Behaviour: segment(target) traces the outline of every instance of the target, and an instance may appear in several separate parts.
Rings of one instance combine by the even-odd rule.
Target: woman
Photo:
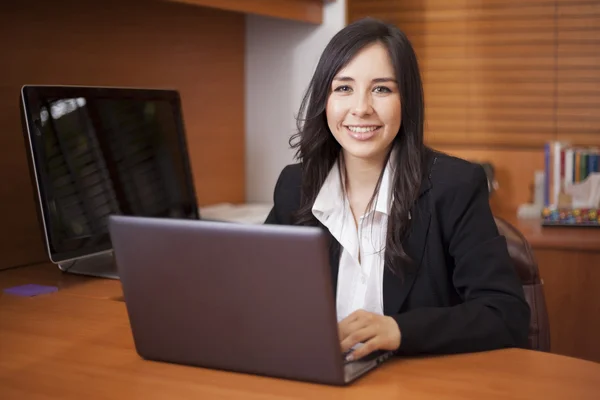
[[[281,173],[274,192],[274,206],[265,223],[321,226],[331,234],[331,263],[342,351],[354,350],[348,358],[358,359],[376,350],[393,350],[400,354],[471,352],[508,347],[526,347],[530,314],[521,285],[511,262],[504,237],[499,235],[489,206],[487,179],[481,166],[428,149],[423,142],[424,104],[421,78],[414,50],[405,35],[395,27],[373,19],[363,19],[344,28],[333,38],[323,52],[300,109],[298,131],[291,142],[301,163],[288,166]]]

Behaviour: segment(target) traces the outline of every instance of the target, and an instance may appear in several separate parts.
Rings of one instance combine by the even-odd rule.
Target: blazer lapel
[[[387,265],[384,267],[383,286],[383,292],[384,314],[389,315],[397,313],[400,309],[412,287],[421,264],[426,244],[427,236],[429,229],[431,216],[426,203],[426,198],[421,197],[411,211],[411,229],[408,236],[403,243],[404,250],[410,256],[414,263],[407,268],[403,276],[394,273]],[[331,271],[331,280],[334,296],[336,295],[340,256],[341,252],[341,246],[333,236],[329,234],[330,238],[330,247],[329,252]]]

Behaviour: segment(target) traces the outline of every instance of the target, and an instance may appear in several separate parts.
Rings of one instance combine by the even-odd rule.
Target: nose
[[[369,93],[359,94],[355,96],[355,102],[354,106],[352,110],[352,114],[359,117],[361,116],[368,115],[372,112],[371,95],[370,97]]]

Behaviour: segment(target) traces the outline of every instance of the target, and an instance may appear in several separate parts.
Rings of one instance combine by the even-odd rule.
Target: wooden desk
[[[532,247],[539,249],[570,250],[600,252],[600,228],[592,227],[572,227],[550,226],[542,226],[538,220],[534,220],[518,219],[512,218],[511,222],[525,235]]]
[[[85,276],[67,273],[62,273],[57,266],[50,263],[45,263],[24,267],[16,268],[0,271],[0,292],[5,288],[28,284],[34,284],[54,286],[58,287],[60,295],[64,295],[103,299],[113,299],[122,300],[122,293],[120,281],[111,279],[90,278]]]
[[[577,399],[600,399],[600,364],[556,355],[520,350],[509,350],[443,357],[396,359],[383,365],[348,387],[341,388],[140,360],[135,352],[124,303],[114,296],[120,289],[119,281],[90,279],[57,274],[53,270],[37,267],[27,272],[28,280],[56,282],[56,278],[80,280],[83,285],[65,285],[58,293],[30,298],[0,295],[0,396],[3,400],[70,399],[85,400],[132,398],[157,399],[173,398],[182,399],[297,399],[301,398],[386,399],[563,399],[569,397]],[[17,270],[0,272],[0,287],[11,286],[20,274]],[[90,288],[90,296],[86,296],[85,287]]]
[[[600,228],[556,227],[542,227],[537,220],[514,220],[510,221],[524,234],[530,244],[539,265],[540,275],[544,282],[544,288],[549,317],[551,336],[551,352],[600,362]]]

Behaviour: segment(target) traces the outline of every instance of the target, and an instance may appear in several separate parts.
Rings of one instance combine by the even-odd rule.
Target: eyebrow
[[[384,77],[380,78],[376,78],[371,81],[374,83],[379,83],[390,82],[397,83],[395,79],[393,78],[387,77]],[[355,80],[351,77],[347,76],[337,76],[339,77],[334,77],[334,80],[337,81],[349,82],[353,82]]]

